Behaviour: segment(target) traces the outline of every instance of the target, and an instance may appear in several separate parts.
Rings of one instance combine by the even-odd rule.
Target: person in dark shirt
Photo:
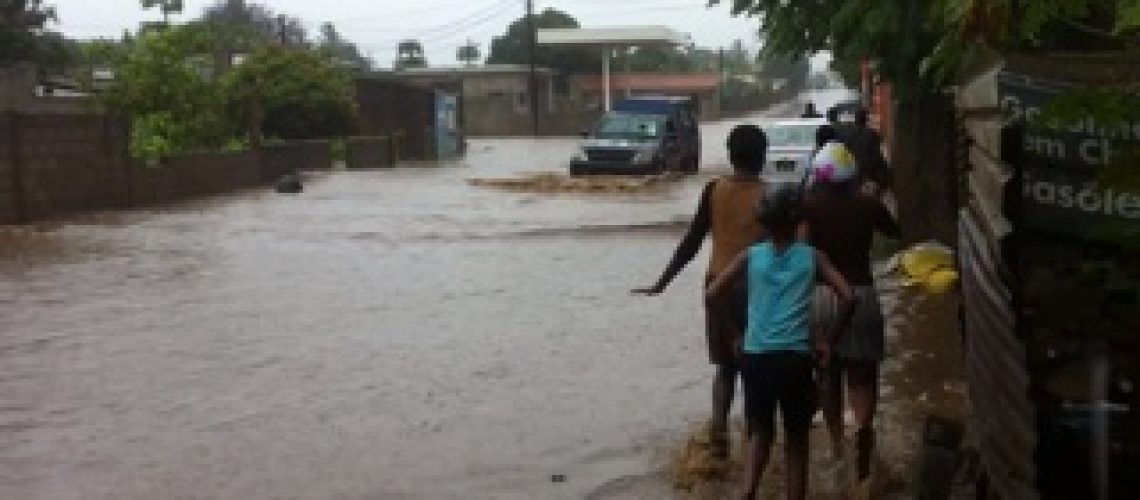
[[[859,108],[855,113],[855,122],[840,132],[841,138],[850,150],[859,166],[861,187],[869,194],[877,194],[881,188],[889,188],[891,179],[888,166],[882,151],[882,139],[878,132],[868,126],[869,115],[865,108]]]
[[[635,294],[654,296],[660,294],[683,268],[696,256],[706,236],[711,236],[712,244],[710,260],[705,279],[706,284],[722,271],[737,254],[764,237],[764,233],[754,214],[754,209],[763,197],[764,185],[759,176],[766,157],[767,139],[762,130],[754,125],[739,125],[730,132],[727,144],[734,173],[710,181],[704,188],[695,214],[687,232],[678,245],[667,267],[653,286],[633,290]],[[706,309],[706,336],[710,362],[717,367],[712,392],[712,418],[709,426],[712,453],[725,458],[728,454],[727,421],[733,399],[738,371],[738,348],[746,320],[747,296],[742,282],[736,292],[728,300],[731,304],[726,315],[715,309]]]
[[[841,384],[844,378],[857,426],[856,441],[858,474],[861,481],[869,476],[874,442],[873,419],[878,396],[879,367],[884,355],[884,322],[871,270],[870,250],[875,232],[891,237],[898,237],[899,228],[892,215],[880,201],[860,191],[858,170],[851,154],[840,143],[829,143],[817,154],[812,163],[812,189],[805,202],[805,235],[811,245],[827,256],[852,287],[858,300],[853,318],[838,343],[834,359],[824,376],[821,404],[832,441],[833,451],[838,460],[842,454],[843,422],[843,392]],[[825,287],[817,287],[813,307],[813,322],[817,328],[828,332],[836,320],[838,309],[834,295]]]
[[[809,101],[805,104],[805,108],[803,112],[800,117],[806,119],[821,118],[822,116],[818,111],[814,103]]]

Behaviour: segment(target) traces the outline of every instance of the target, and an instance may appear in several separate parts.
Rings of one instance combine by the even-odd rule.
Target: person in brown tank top
[[[710,181],[704,188],[695,214],[687,232],[680,242],[662,275],[653,287],[634,289],[633,293],[651,296],[660,294],[683,268],[696,256],[706,236],[710,236],[712,241],[711,257],[705,277],[706,285],[729,265],[734,257],[765,236],[755,214],[755,208],[763,197],[764,185],[758,176],[765,162],[767,139],[762,130],[753,125],[739,125],[730,132],[727,145],[734,173]],[[710,361],[716,368],[712,394],[712,416],[710,427],[712,451],[717,455],[728,456],[727,421],[733,399],[738,371],[738,346],[744,330],[747,313],[747,294],[745,285],[742,281],[726,301],[730,306],[727,314],[720,314],[714,309],[706,308],[706,336]]]

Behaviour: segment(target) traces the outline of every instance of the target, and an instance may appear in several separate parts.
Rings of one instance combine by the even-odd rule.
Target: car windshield
[[[809,147],[813,147],[815,140],[815,135],[818,125],[810,124],[783,124],[764,127],[764,131],[767,137],[769,146],[780,147],[796,147],[800,146]]]
[[[598,138],[609,139],[649,139],[660,137],[664,131],[664,117],[658,115],[615,113],[604,117],[598,125],[595,134]]]

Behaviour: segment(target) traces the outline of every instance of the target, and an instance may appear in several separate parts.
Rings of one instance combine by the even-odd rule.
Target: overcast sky
[[[455,49],[469,38],[481,45],[485,57],[492,37],[502,34],[511,21],[523,15],[525,0],[263,0],[258,2],[277,12],[303,19],[312,37],[321,23],[331,22],[380,66],[389,66],[395,55],[395,45],[400,39],[415,38],[424,42],[429,62],[434,65],[456,65]],[[689,34],[696,44],[710,47],[727,46],[735,39],[742,39],[750,49],[757,47],[757,19],[731,18],[728,5],[706,8],[706,0],[535,0],[536,12],[551,7],[568,12],[584,26],[612,26],[638,24],[664,25]],[[139,0],[46,0],[57,9],[59,23],[55,28],[76,38],[117,37],[126,29],[135,30],[141,21],[161,19],[158,11],[142,11]],[[217,0],[185,0],[186,11],[175,19],[184,20],[197,17],[206,6],[214,4]]]

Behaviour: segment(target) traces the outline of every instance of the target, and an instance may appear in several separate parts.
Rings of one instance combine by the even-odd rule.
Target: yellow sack
[[[957,282],[958,277],[952,252],[948,249],[939,245],[924,245],[916,246],[902,252],[899,261],[899,267],[905,278],[905,285],[919,288],[930,294],[942,294],[952,289]]]

